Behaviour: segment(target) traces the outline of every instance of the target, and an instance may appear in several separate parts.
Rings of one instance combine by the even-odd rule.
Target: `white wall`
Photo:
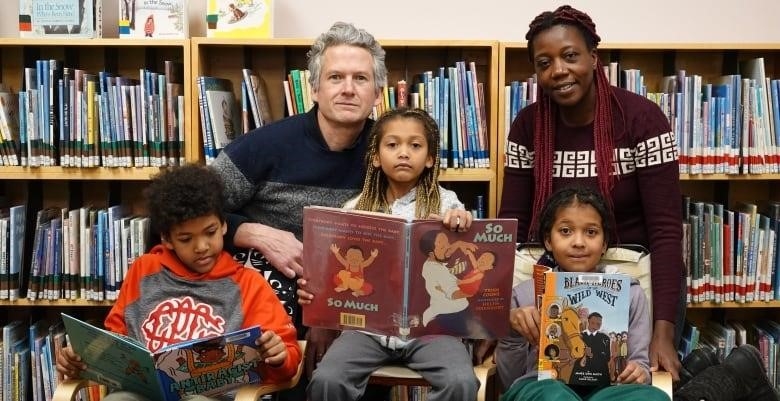
[[[275,0],[275,36],[282,38],[313,38],[337,20],[350,22],[368,30],[380,39],[481,39],[511,41],[524,41],[524,35],[532,18],[542,11],[553,9],[562,3],[538,0],[403,0],[387,1],[365,0]],[[726,43],[780,43],[780,0],[749,0],[745,1],[723,0],[569,0],[569,4],[588,13],[596,23],[598,32],[604,42],[642,42],[681,43],[705,42]],[[0,18],[0,37],[18,37],[18,0],[0,0],[2,11]],[[190,32],[192,36],[205,36],[205,0],[190,0]],[[116,19],[119,0],[104,0],[104,37],[116,37]]]

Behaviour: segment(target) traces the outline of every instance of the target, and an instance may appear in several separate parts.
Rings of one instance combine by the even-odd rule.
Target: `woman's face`
[[[579,110],[583,112],[595,109],[595,96],[594,73],[597,61],[596,49],[588,50],[586,43],[580,31],[575,27],[567,25],[557,25],[537,34],[533,41],[533,63],[540,85],[553,101],[559,105],[564,113],[569,113]],[[588,116],[592,121],[592,115]],[[582,118],[586,116],[576,116]]]

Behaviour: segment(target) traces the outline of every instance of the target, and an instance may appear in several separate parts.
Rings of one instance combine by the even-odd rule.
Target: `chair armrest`
[[[52,401],[72,401],[80,389],[97,384],[84,379],[69,379],[59,383],[55,389],[55,391],[52,397]]]
[[[306,341],[299,340],[298,343],[302,357],[295,375],[289,380],[281,383],[271,384],[249,385],[244,385],[239,388],[234,399],[236,401],[255,401],[260,399],[264,395],[270,394],[295,387],[299,381],[303,371],[304,358],[306,346]]]
[[[657,388],[663,391],[668,395],[670,400],[673,399],[673,382],[672,378],[671,373],[664,371],[656,371],[652,373],[652,385]]]

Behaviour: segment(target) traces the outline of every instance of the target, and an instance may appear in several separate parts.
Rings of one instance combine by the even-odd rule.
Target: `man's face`
[[[345,45],[338,45],[326,49],[322,58],[322,68],[319,80],[319,88],[312,91],[313,100],[318,103],[320,124],[322,129],[350,127],[357,125],[361,127],[371,112],[373,107],[378,104],[381,99],[375,80],[373,66],[373,58],[368,50],[360,47]]]

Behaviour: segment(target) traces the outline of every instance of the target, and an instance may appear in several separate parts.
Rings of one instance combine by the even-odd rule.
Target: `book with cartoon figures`
[[[627,360],[630,294],[630,279],[627,275],[616,274],[564,272],[547,272],[544,281],[544,293],[540,310],[541,320],[538,371],[538,379],[557,379],[569,384],[602,386],[615,383],[618,375],[626,365]]]
[[[119,5],[118,28],[119,38],[145,38],[168,39],[183,39],[188,37],[188,0],[118,0]]]
[[[273,37],[273,0],[208,0],[206,13],[207,31],[207,37],[227,37],[260,39]]]
[[[131,338],[99,328],[63,313],[62,316],[71,346],[88,367],[80,377],[107,385],[111,391],[120,389],[140,394],[151,400],[177,401],[186,396],[196,394],[211,396],[222,394],[245,384],[256,383],[261,380],[259,368],[263,361],[254,344],[261,334],[260,328],[256,326],[217,336],[187,341],[171,345],[153,353],[142,344]]]
[[[495,338],[507,335],[517,224],[515,219],[483,219],[474,221],[469,231],[455,232],[444,228],[439,220],[421,220],[409,221],[393,215],[318,207],[305,207],[303,233],[305,275],[309,289],[315,296],[313,302],[303,308],[303,323],[308,326],[342,329],[360,329],[379,334],[413,338],[433,334],[445,334],[466,338]]]

